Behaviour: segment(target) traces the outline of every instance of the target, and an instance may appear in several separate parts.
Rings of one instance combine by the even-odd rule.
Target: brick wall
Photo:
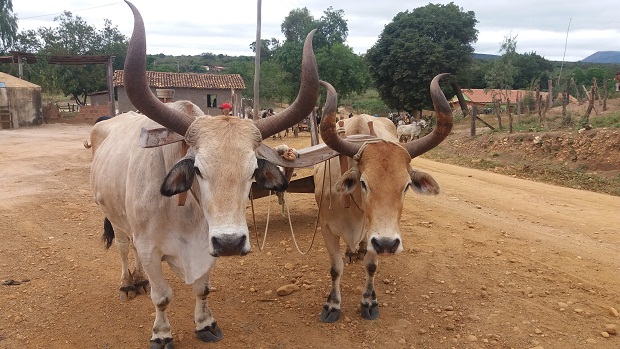
[[[106,103],[106,105],[91,105],[81,106],[78,113],[77,118],[85,121],[94,123],[96,119],[102,116],[109,116],[109,107]]]

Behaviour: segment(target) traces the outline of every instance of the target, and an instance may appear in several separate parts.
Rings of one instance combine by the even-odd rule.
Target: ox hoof
[[[217,324],[217,322],[213,322],[212,325],[206,327],[200,330],[196,330],[196,334],[199,339],[204,342],[217,342],[223,338],[223,334],[220,328]]]
[[[320,316],[320,321],[326,323],[332,323],[336,322],[339,318],[341,313],[340,309],[333,308],[326,305],[327,306],[324,306]]]
[[[151,340],[150,343],[150,349],[174,349],[173,339],[171,338],[156,338],[158,339]]]
[[[379,314],[379,312],[378,303],[367,304],[361,303],[361,314],[364,319],[370,320],[374,320],[378,318]]]
[[[119,292],[121,301],[125,301],[130,300],[136,297],[137,293],[137,289],[135,286],[131,285],[130,286],[126,286],[120,287]]]
[[[138,294],[144,294],[148,293],[149,288],[150,288],[148,280],[142,280],[144,281],[140,281],[134,284],[134,286],[136,289]]]

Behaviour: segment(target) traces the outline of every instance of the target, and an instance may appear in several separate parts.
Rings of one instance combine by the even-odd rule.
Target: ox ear
[[[281,170],[274,164],[266,160],[257,157],[257,161],[258,167],[254,173],[254,177],[257,183],[261,188],[269,190],[280,191],[285,191],[288,187],[288,181]]]
[[[439,194],[440,188],[438,184],[432,176],[427,173],[417,170],[410,168],[409,171],[410,177],[412,182],[411,186],[415,192],[424,195],[435,195]]]
[[[194,165],[195,161],[194,156],[186,156],[175,164],[164,180],[160,188],[160,193],[165,196],[169,197],[179,193],[184,192],[190,189],[193,183],[196,173],[196,169]]]
[[[360,174],[357,166],[353,166],[347,171],[342,175],[335,185],[336,191],[341,194],[351,194],[354,190],[360,179]]]

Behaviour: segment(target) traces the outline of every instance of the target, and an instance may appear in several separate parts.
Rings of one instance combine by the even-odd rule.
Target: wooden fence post
[[[603,87],[604,91],[603,96],[604,94],[603,101],[603,111],[606,111],[607,109],[607,102],[606,104],[609,95],[608,84],[609,79],[605,79],[603,85],[605,86]]]
[[[472,107],[472,112],[470,124],[471,124],[470,131],[470,137],[474,137],[476,133],[476,120],[478,113],[477,106],[475,103]]]
[[[511,107],[510,98],[507,98],[507,102],[506,111],[508,116],[509,122],[509,133],[513,133],[513,119],[511,111]]]
[[[496,116],[498,120],[498,129],[500,130],[502,129],[501,114],[501,100],[494,98],[494,99],[493,103],[496,114]]]
[[[575,79],[571,77],[571,83],[573,86],[575,90],[577,99],[580,106],[583,103],[579,90],[574,80]]]
[[[565,84],[564,88],[562,92],[563,99],[562,102],[562,111],[563,121],[564,125],[570,125],[571,123],[571,118],[570,114],[567,113],[566,109],[567,105],[569,102],[569,89],[568,91],[569,85],[567,80]]]
[[[593,86],[595,86],[595,88],[598,98],[599,103],[597,104],[601,105],[602,103],[602,99],[600,93],[600,88],[599,90],[597,80],[594,76],[593,79]]]

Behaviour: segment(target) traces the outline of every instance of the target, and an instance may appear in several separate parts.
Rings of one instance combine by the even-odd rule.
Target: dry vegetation
[[[424,156],[428,158],[467,167],[493,171],[498,173],[545,182],[557,185],[620,196],[620,99],[607,100],[607,111],[602,112],[602,107],[597,103],[598,115],[592,112],[589,123],[593,128],[589,130],[580,130],[579,125],[588,105],[569,104],[566,112],[571,116],[572,124],[568,126],[563,125],[562,107],[555,107],[547,113],[546,120],[541,124],[537,115],[513,116],[513,133],[508,133],[508,116],[502,116],[503,131],[492,131],[477,121],[477,136],[470,138],[470,119],[458,120],[452,135],[437,148]],[[486,115],[481,117],[497,129],[498,123],[496,115]]]

